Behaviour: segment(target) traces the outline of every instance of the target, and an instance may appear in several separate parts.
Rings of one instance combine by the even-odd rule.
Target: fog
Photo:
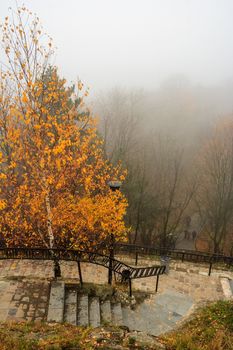
[[[129,203],[125,220],[129,235],[129,241],[136,243],[168,245],[175,246],[184,232],[184,237],[198,237],[200,245],[194,247],[193,241],[183,248],[202,249],[201,243],[205,244],[205,250],[233,254],[233,72],[233,0],[227,0],[88,0],[84,1],[74,0],[26,0],[25,5],[39,16],[46,32],[52,37],[57,48],[51,64],[58,66],[59,75],[67,79],[67,85],[81,79],[85,87],[91,87],[87,104],[99,120],[97,136],[102,138],[104,159],[117,166],[121,164],[128,174],[121,189]],[[8,15],[8,6],[15,7],[15,0],[1,0],[0,5],[1,19]]]
[[[189,78],[194,84],[215,85],[232,79],[233,45],[233,23],[232,18],[233,4],[231,0],[131,0],[88,0],[84,1],[76,0],[27,0],[23,3],[39,16],[46,31],[52,36],[57,47],[55,63],[61,68],[62,74],[70,80],[76,80],[78,75],[91,89],[93,96],[101,90],[105,90],[114,87],[154,89],[171,76],[178,74]],[[0,0],[0,13],[2,18],[6,15],[9,6],[15,7],[15,0]]]

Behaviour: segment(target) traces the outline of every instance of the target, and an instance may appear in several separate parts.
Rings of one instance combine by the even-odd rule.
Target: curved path
[[[139,278],[132,281],[133,289],[144,292],[151,293],[151,297],[145,300],[144,305],[137,307],[133,315],[129,309],[123,308],[123,315],[126,323],[133,329],[143,330],[157,334],[175,327],[178,322],[186,317],[194,305],[198,305],[210,300],[215,300],[224,299],[225,297],[221,283],[221,276],[233,278],[233,273],[221,271],[213,272],[211,276],[208,276],[208,267],[185,262],[173,262],[169,274],[163,274],[160,278],[160,283],[159,292],[155,295],[156,276],[145,278]],[[51,280],[53,280],[53,261],[33,260],[5,259],[0,261],[0,321],[11,320],[46,320],[47,317]],[[84,281],[89,283],[102,284],[106,284],[108,270],[104,267],[100,265],[94,265],[90,263],[82,262],[82,272]],[[75,285],[79,283],[78,274],[78,267],[75,261],[63,261],[61,263],[62,281],[66,284]],[[146,259],[140,259],[139,264],[144,268],[151,266],[152,262],[150,258]],[[134,260],[125,260],[126,264],[133,265]],[[144,317],[147,321],[143,322]]]
[[[37,248],[30,248],[18,247],[16,248],[0,248],[0,259],[15,259],[46,260],[51,260],[55,262],[55,265],[63,260],[67,261],[86,262],[94,264],[103,266],[121,275],[125,278],[130,279],[142,278],[161,275],[165,272],[166,266],[155,266],[147,267],[143,268],[133,267],[126,264],[118,260],[113,259],[108,256],[94,252],[78,250],[55,249]],[[128,274],[124,274],[127,270]]]
[[[147,278],[139,277],[132,281],[134,289],[151,293],[151,297],[147,299],[134,310],[123,307],[124,323],[132,329],[143,330],[152,334],[157,335],[172,329],[192,311],[194,306],[209,300],[216,300],[225,298],[221,282],[222,277],[227,278],[233,278],[233,273],[226,271],[215,271],[208,277],[208,266],[173,260],[169,274],[163,274],[160,279],[159,293],[154,294],[156,280],[156,276],[151,276]],[[53,277],[53,259],[40,250],[28,250],[25,254],[21,250],[9,249],[0,252],[0,320],[46,320],[47,315],[50,290],[50,282]],[[72,252],[65,253],[61,250],[56,250],[57,258],[61,259],[62,283],[78,284],[78,271],[77,260],[82,258],[82,272],[85,282],[90,282],[98,284],[106,284],[107,278],[107,267],[102,265],[104,257],[100,254],[88,253],[87,257],[83,252],[81,257]],[[134,267],[134,259],[126,256],[119,256],[119,260],[113,260],[125,267],[131,267],[133,272],[138,269],[145,271],[153,265],[153,259],[140,256],[138,267]],[[94,260],[99,263],[95,266],[93,264]],[[66,254],[67,260],[62,260]]]

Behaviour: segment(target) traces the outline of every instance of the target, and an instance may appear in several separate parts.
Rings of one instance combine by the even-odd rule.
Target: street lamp
[[[122,184],[122,182],[118,181],[109,181],[108,184],[109,188],[114,192],[117,190],[119,190]]]
[[[112,265],[114,257],[114,250],[115,240],[113,232],[111,232],[110,237],[109,257],[109,267],[108,280],[108,284],[112,285]],[[120,181],[109,181],[108,184],[109,187],[112,192],[114,192],[118,190],[120,190],[120,188],[122,184]]]

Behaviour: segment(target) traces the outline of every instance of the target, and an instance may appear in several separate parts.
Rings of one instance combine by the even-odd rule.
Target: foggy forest
[[[112,70],[113,82],[119,74],[120,84],[102,84],[99,80],[92,90],[84,79],[79,78],[74,82],[63,77],[67,65],[59,66],[59,56],[53,40],[42,28],[39,17],[23,6],[9,11],[2,25],[1,115],[1,208],[2,212],[1,233],[4,244],[34,244],[50,246],[57,245],[88,247],[109,237],[109,232],[113,232],[116,240],[147,246],[178,248],[233,255],[233,145],[233,86],[232,73],[227,71],[227,60],[221,64],[220,56],[212,60],[211,51],[217,54],[219,42],[210,42],[211,50],[205,53],[209,68],[204,64],[200,69],[209,72],[213,71],[213,79],[195,79],[193,74],[177,67],[177,74],[171,68],[153,84],[156,74],[152,67],[152,79],[148,85],[146,80],[141,84],[143,71],[148,74],[146,64],[142,62],[138,85],[132,81],[126,84],[125,68],[119,73],[122,63],[121,51],[116,71]],[[196,16],[196,7],[171,6],[183,22],[182,11],[192,18]],[[221,21],[228,20],[226,9],[215,4],[211,26],[217,23],[218,8]],[[119,181],[123,184],[115,197],[110,193],[108,186],[109,181]],[[158,9],[172,21],[170,28],[168,23],[167,32],[172,37],[172,26],[176,23],[162,4]],[[219,32],[227,49],[228,31],[221,27]],[[152,25],[151,18],[146,7],[140,15]],[[115,31],[115,24],[109,29],[123,39],[127,32]],[[196,28],[201,48],[206,43],[201,41],[201,28]],[[101,80],[107,79],[110,68],[106,66],[106,71]],[[201,22],[205,17],[208,6],[203,8]],[[121,21],[124,30],[126,16],[122,14]],[[139,14],[138,3],[135,7],[135,19]],[[166,54],[166,44],[159,49]],[[98,64],[98,50],[93,63]],[[214,38],[214,33],[208,31],[209,37]],[[108,16],[102,21],[109,24]],[[210,66],[215,61],[216,67]]]
[[[233,155],[232,122],[232,101],[233,85],[228,83],[213,87],[206,87],[194,84],[183,76],[175,76],[162,83],[160,88],[153,92],[145,92],[141,90],[128,90],[114,89],[105,96],[98,96],[93,103],[94,109],[100,119],[100,132],[104,140],[104,151],[107,157],[113,162],[121,161],[128,171],[123,190],[129,202],[126,219],[129,226],[133,228],[129,236],[130,241],[150,245],[163,244],[170,239],[173,245],[187,230],[191,240],[193,230],[198,235],[199,249],[206,249],[217,252],[224,250],[232,254],[232,184]]]

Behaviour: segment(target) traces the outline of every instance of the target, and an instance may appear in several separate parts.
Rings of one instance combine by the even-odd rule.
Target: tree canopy
[[[83,102],[88,92],[79,80],[76,86],[68,87],[65,79],[60,78],[56,68],[50,64],[53,53],[52,39],[44,34],[38,19],[24,7],[12,12],[11,20],[6,16],[2,29],[2,42],[8,63],[7,68],[1,72],[0,87],[0,155],[1,165],[0,188],[1,230],[8,245],[31,245],[52,247],[58,245],[83,248],[92,246],[106,238],[112,232],[117,239],[124,237],[126,230],[123,219],[127,204],[126,200],[120,191],[111,192],[107,184],[109,180],[119,179],[124,180],[125,174],[119,165],[113,167],[104,157],[101,139],[98,135],[95,120]]]

